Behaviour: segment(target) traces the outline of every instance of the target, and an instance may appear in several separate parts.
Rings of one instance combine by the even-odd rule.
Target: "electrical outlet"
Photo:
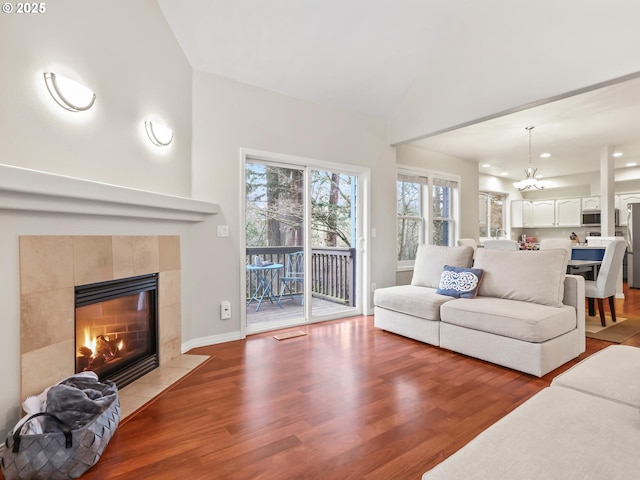
[[[372,293],[375,292],[376,288],[376,283],[372,283],[371,286],[371,291]]]
[[[218,225],[217,228],[217,233],[218,237],[228,237],[229,235],[229,226],[227,225]]]
[[[231,303],[228,301],[222,301],[220,305],[220,318],[224,320],[225,319],[230,319],[231,317]]]

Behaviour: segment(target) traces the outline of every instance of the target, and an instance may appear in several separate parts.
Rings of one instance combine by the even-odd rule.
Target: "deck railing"
[[[311,288],[313,296],[355,307],[355,265],[356,261],[355,248],[322,248],[320,249],[312,249],[311,268]],[[302,247],[251,247],[246,249],[246,265],[253,264],[255,256],[261,256],[263,260],[284,265],[282,269],[275,272],[272,287],[274,295],[280,295],[282,286],[281,277],[285,275],[287,254],[301,251]],[[255,293],[257,282],[255,272],[247,270],[246,280],[247,300]],[[287,288],[282,298],[303,293],[302,284],[293,282],[289,284],[291,291]]]

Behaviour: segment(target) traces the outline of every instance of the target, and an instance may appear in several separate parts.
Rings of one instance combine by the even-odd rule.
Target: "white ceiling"
[[[299,98],[385,118],[389,116],[431,56],[438,54],[439,43],[464,9],[459,7],[470,0],[423,1],[417,0],[191,0],[158,0],[159,5],[192,66],[196,69]]]
[[[191,65],[196,69],[306,100],[388,119],[417,76],[427,68],[434,57],[443,54],[440,48],[465,12],[469,0],[190,0],[157,0]],[[532,124],[533,163],[546,178],[599,170],[600,152],[608,144],[625,154],[616,160],[616,168],[623,168],[628,161],[640,161],[640,138],[638,124],[640,117],[640,79],[635,79],[417,141],[416,145],[435,151],[492,165],[479,171],[496,175],[507,173],[507,178],[520,179],[528,162],[528,135],[524,127]],[[552,153],[549,159],[541,159],[536,156],[544,151]]]
[[[627,168],[626,163],[635,162],[640,166],[640,79],[637,78],[479,123],[418,141],[414,144],[430,150],[476,161],[481,165],[490,164],[489,168],[480,167],[480,172],[499,176],[507,172],[506,178],[521,179],[529,160],[529,137],[525,127],[534,126],[531,137],[533,167],[546,178],[600,171],[600,154],[607,145],[624,155],[615,159],[615,168]],[[538,156],[546,152],[552,155],[544,160]]]

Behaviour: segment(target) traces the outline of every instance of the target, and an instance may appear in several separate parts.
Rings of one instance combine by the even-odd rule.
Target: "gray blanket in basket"
[[[54,415],[68,425],[72,430],[82,427],[108,408],[117,398],[117,387],[113,382],[107,381],[101,383],[96,379],[80,375],[69,377],[58,384],[49,388],[47,393],[46,408],[47,412]]]

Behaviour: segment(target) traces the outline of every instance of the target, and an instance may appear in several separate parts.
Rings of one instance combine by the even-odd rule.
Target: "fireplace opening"
[[[158,306],[158,274],[145,275],[75,287],[75,317],[76,373],[90,370],[96,373],[101,381],[107,379],[114,381],[120,389],[157,367],[159,363],[157,334]]]

